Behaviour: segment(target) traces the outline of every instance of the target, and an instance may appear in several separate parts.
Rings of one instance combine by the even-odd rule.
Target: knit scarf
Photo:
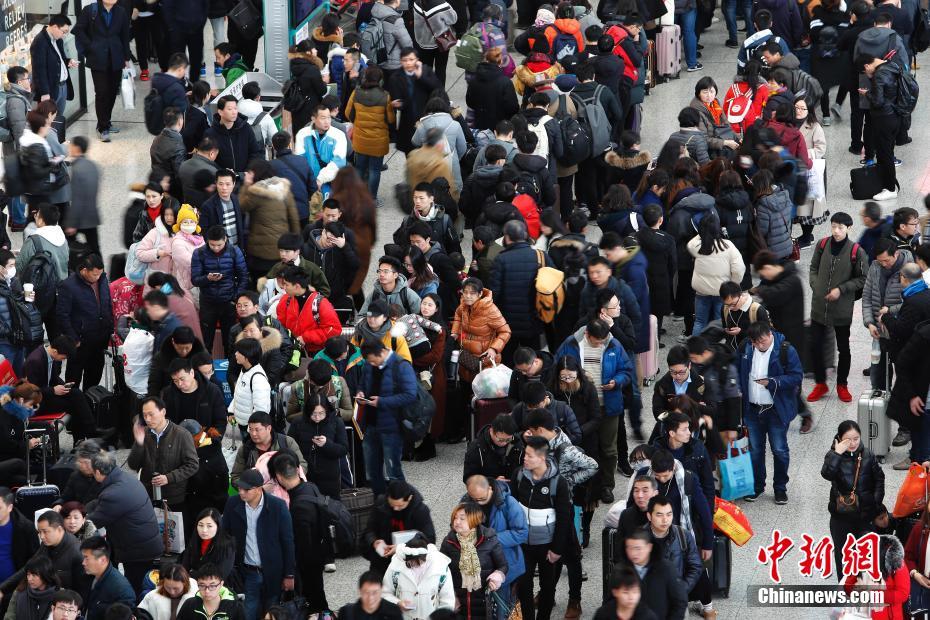
[[[356,325],[356,332],[360,334],[362,342],[382,342],[385,336],[392,326],[392,322],[389,320],[385,321],[380,328],[376,331],[370,327],[368,321],[363,319]]]
[[[482,586],[481,581],[481,568],[475,544],[477,540],[477,530],[472,530],[465,534],[456,533],[457,539],[461,547],[461,551],[459,563],[459,569],[462,576],[462,586],[465,590],[470,592],[479,590]]]
[[[715,125],[719,125],[721,121],[722,109],[718,101],[715,99],[710,103],[704,106],[709,110],[713,117]]]
[[[197,234],[189,234],[181,231],[177,233],[177,234],[195,248],[202,246],[205,242],[202,236]]]

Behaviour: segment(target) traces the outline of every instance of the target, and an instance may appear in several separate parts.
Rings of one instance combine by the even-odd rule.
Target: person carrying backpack
[[[69,249],[64,232],[59,225],[60,212],[57,206],[44,203],[39,205],[35,215],[35,223],[37,227],[34,233],[26,238],[16,261],[16,268],[23,282],[34,284],[35,302],[41,313],[48,332],[53,336],[58,334],[55,317],[56,286],[68,276]]]
[[[858,93],[864,97],[868,107],[869,114],[868,118],[880,177],[883,189],[872,198],[877,201],[896,199],[898,183],[896,177],[894,147],[902,119],[898,105],[900,90],[899,86],[902,70],[897,63],[867,54],[859,54],[854,61],[854,65],[861,68],[868,79],[869,89],[859,87]]]
[[[618,99],[609,88],[595,82],[595,67],[589,62],[577,68],[576,73],[579,83],[572,91],[571,96],[576,106],[580,110],[579,118],[583,117],[582,125],[591,140],[592,153],[590,158],[580,163],[576,179],[576,194],[579,202],[586,204],[592,211],[592,219],[596,218],[597,205],[604,193],[603,168],[598,162],[602,160],[604,152],[610,147],[611,128],[623,129],[623,114]]]
[[[515,177],[514,184],[518,194],[527,194],[539,205],[554,206],[556,198],[554,187],[546,158],[534,153],[539,142],[537,134],[531,130],[517,133],[516,140],[520,153],[514,157],[513,161],[505,166],[505,170],[509,170]]]
[[[402,51],[413,47],[413,42],[405,26],[399,10],[401,0],[384,0],[380,2],[375,2],[371,10],[371,20],[368,25],[361,33],[361,45],[362,53],[372,63],[376,63],[385,73],[385,83],[389,82],[392,74],[401,68],[401,61]]]
[[[576,56],[585,49],[585,43],[579,22],[575,19],[573,6],[569,3],[561,3],[558,9],[554,23],[555,31],[549,30],[547,34],[553,34],[550,44],[553,58],[558,61],[568,56]]]

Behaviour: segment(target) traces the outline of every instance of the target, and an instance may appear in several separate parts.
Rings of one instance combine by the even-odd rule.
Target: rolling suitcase
[[[116,427],[116,421],[115,417],[117,412],[116,401],[114,394],[108,388],[98,385],[89,387],[85,392],[85,395],[96,423],[96,428],[112,428]]]
[[[352,521],[356,537],[356,549],[361,550],[363,542],[362,537],[367,527],[369,518],[375,499],[371,488],[351,488],[340,490],[340,500],[352,517]]]
[[[656,61],[656,77],[669,78],[678,78],[681,68],[681,48],[682,40],[680,27],[676,25],[662,26],[655,39]]]
[[[886,384],[885,389],[867,389],[860,397],[858,402],[857,419],[860,428],[866,431],[863,441],[881,464],[890,451],[892,435],[890,419],[887,414],[890,392],[887,382],[890,372],[887,354],[886,356]]]
[[[730,539],[715,530],[714,535],[713,555],[711,560],[710,575],[711,579],[712,591],[715,595],[719,595],[724,598],[728,598],[731,581],[732,565],[732,545]]]
[[[609,585],[610,577],[613,567],[615,564],[616,552],[614,544],[616,539],[616,528],[603,527],[601,535],[602,561],[601,562],[602,584],[602,600],[605,601],[611,596]]]
[[[472,414],[470,417],[470,432],[469,439],[474,440],[479,430],[492,422],[495,417],[501,413],[510,413],[512,409],[509,398],[497,398],[495,399],[477,399],[473,401]]]
[[[32,521],[36,512],[46,508],[50,508],[60,497],[60,490],[58,486],[47,482],[47,461],[48,451],[46,445],[50,439],[46,429],[26,429],[25,434],[26,438],[38,437],[42,438],[42,445],[38,447],[41,453],[42,469],[41,478],[33,483],[30,475],[31,454],[27,450],[26,459],[26,470],[27,484],[17,489],[14,499],[14,505],[26,518]]]
[[[869,166],[865,167],[854,168],[850,170],[850,187],[852,198],[856,200],[870,200],[883,189],[879,171],[877,166]]]
[[[658,325],[656,316],[650,315],[649,319],[650,339],[650,349],[645,352],[637,354],[637,361],[638,369],[642,378],[642,383],[643,387],[648,387],[657,377],[659,373],[659,360],[658,356],[659,350]]]

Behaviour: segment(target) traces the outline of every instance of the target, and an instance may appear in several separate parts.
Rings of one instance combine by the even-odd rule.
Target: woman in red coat
[[[873,606],[865,607],[859,607],[860,611],[867,611],[873,620],[905,620],[903,605],[909,600],[911,584],[911,579],[908,566],[905,562],[905,554],[904,549],[899,540],[893,535],[881,535],[879,539],[879,546],[878,553],[880,560],[881,585],[884,585],[884,605],[880,607]],[[854,589],[858,581],[857,576],[849,576],[844,583],[844,588],[848,594]]]

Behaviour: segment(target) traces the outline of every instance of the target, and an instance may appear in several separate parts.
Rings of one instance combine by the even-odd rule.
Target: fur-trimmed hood
[[[255,183],[249,187],[249,191],[257,197],[284,201],[290,191],[290,180],[280,177],[272,177]]]
[[[880,535],[879,549],[881,557],[881,574],[886,577],[895,573],[904,563],[904,549],[901,543],[896,536],[890,535]]]
[[[283,342],[283,338],[279,330],[273,327],[265,325],[261,328],[262,336],[260,343],[262,352],[263,354],[280,349]],[[240,332],[236,337],[236,342],[238,342],[244,338],[243,332]]]
[[[631,156],[623,155],[612,150],[605,155],[605,162],[610,166],[622,169],[627,170],[647,165],[651,162],[652,157],[647,151],[640,151]]]

